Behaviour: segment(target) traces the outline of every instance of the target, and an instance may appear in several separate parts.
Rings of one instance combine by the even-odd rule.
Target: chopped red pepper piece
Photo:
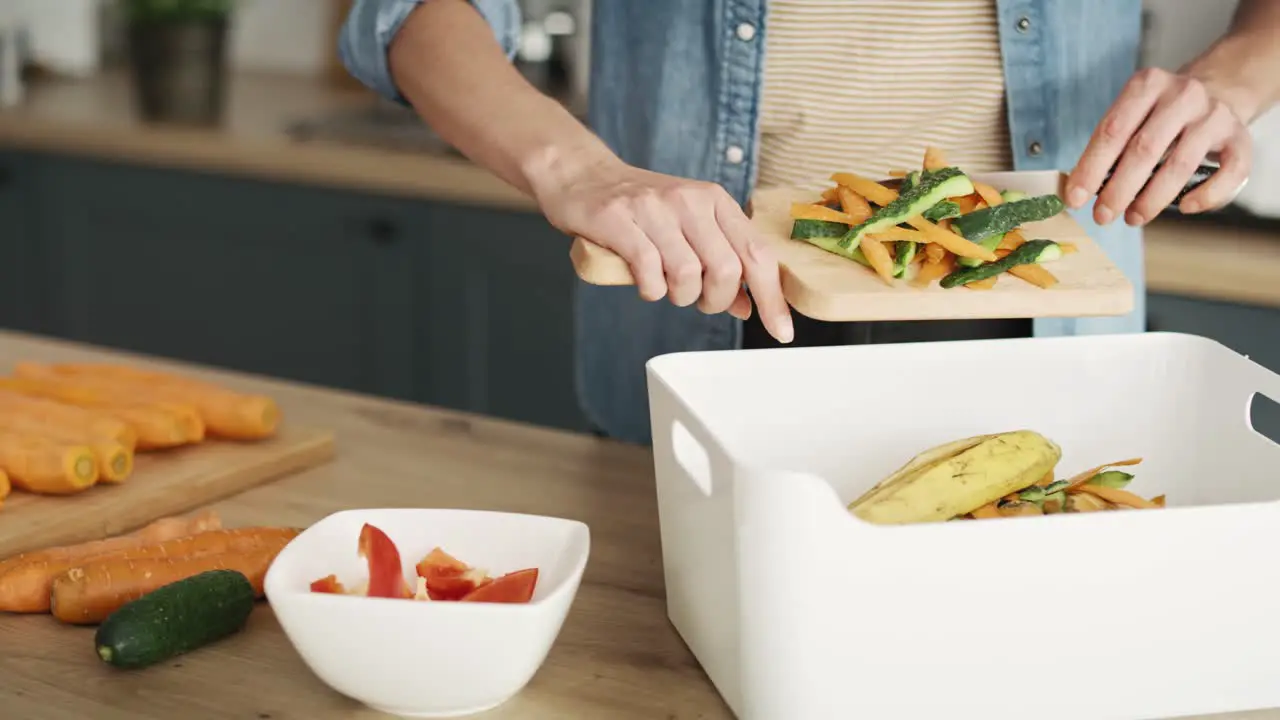
[[[470,566],[448,554],[437,546],[431,550],[416,566],[418,575],[425,578],[433,576],[458,576],[469,570]]]
[[[311,583],[310,588],[312,592],[320,593],[345,594],[345,588],[337,579],[336,575],[332,574],[328,576],[315,581]]]
[[[428,596],[431,600],[458,601],[479,587],[492,581],[487,575],[458,560],[437,546],[416,565],[417,574],[424,579]]]
[[[363,527],[360,535],[358,547],[359,555],[367,560],[369,577],[367,596],[372,597],[399,598],[409,598],[413,595],[402,572],[400,554],[391,539],[381,530],[366,523]]]
[[[534,592],[538,576],[538,570],[534,568],[509,573],[477,588],[465,596],[460,600],[466,602],[525,603],[530,601]]]

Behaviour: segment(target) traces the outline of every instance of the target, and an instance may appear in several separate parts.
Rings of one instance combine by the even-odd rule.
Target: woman
[[[973,172],[1071,168],[1068,204],[1077,211],[1093,203],[1092,219],[1080,213],[1087,230],[1141,290],[1143,281],[1140,226],[1169,202],[1208,150],[1221,151],[1223,169],[1182,203],[1186,212],[1223,204],[1249,171],[1248,122],[1276,101],[1280,0],[1242,0],[1232,32],[1180,73],[1135,72],[1141,0],[672,0],[597,0],[592,5],[591,132],[524,81],[510,64],[521,22],[516,0],[357,0],[342,32],[341,51],[351,73],[387,97],[408,101],[445,141],[535,199],[552,225],[610,248],[628,260],[640,291],[580,285],[577,300],[579,395],[587,415],[606,435],[641,443],[650,440],[644,363],[660,353],[783,344],[821,344],[1142,331],[1143,302],[1128,317],[1003,321],[825,324],[792,317],[780,291],[776,261],[756,240],[741,207],[757,184],[818,184],[839,168],[879,176],[891,167],[917,164],[926,143],[946,149],[952,161]],[[1152,169],[1167,150],[1171,158],[1152,178]]]

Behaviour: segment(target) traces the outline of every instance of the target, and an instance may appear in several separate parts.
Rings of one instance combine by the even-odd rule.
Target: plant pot
[[[221,18],[186,21],[135,21],[129,27],[129,50],[133,71],[135,99],[142,117],[150,121],[205,125],[220,122],[225,102],[226,52],[227,48],[228,22]]]

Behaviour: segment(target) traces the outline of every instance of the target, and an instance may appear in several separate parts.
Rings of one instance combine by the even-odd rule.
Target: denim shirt
[[[595,0],[592,5],[592,38],[589,119],[592,128],[625,162],[659,172],[720,183],[742,204],[755,184],[765,35],[768,31],[767,0]],[[1140,30],[1141,0],[997,0],[1014,168],[1018,170],[1070,169],[1076,163],[1096,125],[1136,68]],[[673,352],[740,348],[742,323],[725,314],[711,316],[664,302],[643,302],[632,288],[600,287],[579,283],[575,301],[577,387],[580,401],[589,420],[613,438],[640,443],[650,441],[645,364],[651,357]],[[388,72],[386,54],[390,40],[419,0],[357,0],[340,35],[340,53],[351,74],[387,98],[402,100]],[[1141,331],[1145,328],[1145,286],[1141,231],[1118,222],[1103,228],[1091,221],[1091,206],[1073,214],[1137,288],[1134,312],[1122,317],[1036,319],[1037,337]],[[522,17],[516,0],[472,0],[510,56],[516,51]],[[737,31],[742,25],[754,26],[756,33]]]

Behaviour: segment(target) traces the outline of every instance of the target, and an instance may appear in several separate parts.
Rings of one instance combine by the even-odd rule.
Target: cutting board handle
[[[577,275],[585,282],[593,285],[606,286],[631,286],[635,284],[628,264],[623,258],[612,251],[579,236],[574,238],[570,251],[570,256]]]
[[[593,285],[608,286],[633,286],[635,282],[628,264],[623,258],[612,251],[578,235],[573,241],[570,251],[570,256],[577,274],[583,281]],[[753,204],[749,199],[744,208],[747,216],[751,217],[753,210]]]

